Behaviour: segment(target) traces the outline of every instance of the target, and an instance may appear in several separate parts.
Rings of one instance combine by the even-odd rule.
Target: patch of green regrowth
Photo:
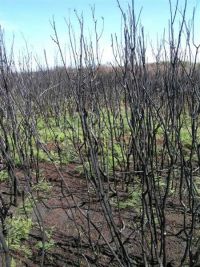
[[[54,248],[55,246],[55,241],[53,239],[49,239],[49,240],[44,242],[44,245],[42,241],[37,242],[36,246],[34,246],[38,249],[45,249],[43,250],[48,251]]]
[[[60,163],[60,160],[62,164],[64,164],[73,163],[78,161],[78,156],[74,148],[74,147],[69,144],[67,147],[67,145],[63,147],[59,155],[59,153],[54,153],[56,156],[56,162]]]
[[[16,210],[14,216],[11,217],[6,219],[7,232],[6,241],[7,243],[9,248],[14,251],[22,251],[26,256],[30,256],[31,255],[31,251],[30,250],[24,243],[25,240],[28,240],[29,236],[29,234],[33,226],[33,223],[31,218],[30,217],[32,213],[34,205],[34,201],[33,200],[29,194],[28,195],[24,200],[24,201]]]
[[[43,193],[41,194],[46,195],[50,193],[52,189],[52,187],[51,183],[45,180],[45,178],[42,178],[39,182],[32,187],[32,189],[34,192]]]
[[[1,170],[0,173],[0,182],[4,182],[8,180],[9,178],[9,176],[7,170]]]
[[[184,147],[189,148],[191,147],[192,143],[192,136],[190,131],[188,131],[190,130],[186,128],[182,128],[180,134],[180,138],[184,146]]]
[[[37,199],[33,200],[32,196],[29,194],[27,194],[23,202],[16,210],[14,216],[6,219],[7,233],[6,241],[10,249],[15,252],[19,251],[25,253],[23,254],[27,257],[31,256],[32,253],[28,246],[25,243],[26,240],[28,240],[30,231],[35,226],[31,218],[31,215],[33,211],[35,204],[38,200]],[[32,187],[32,192],[42,193],[42,197],[48,196],[51,191],[52,186],[49,182],[45,181],[43,176],[40,181]],[[50,236],[51,232],[50,231],[46,233],[47,238],[47,242],[45,242],[45,250],[48,250],[53,247],[54,243]],[[13,258],[13,266],[15,266],[15,261]],[[40,244],[37,245],[40,246]]]
[[[36,200],[32,200],[34,199],[30,196],[32,195],[28,195],[24,201],[23,201],[22,205],[19,206],[17,210],[17,214],[20,216],[26,216],[26,217],[30,215],[31,215],[32,212],[36,202],[38,201]]]
[[[154,177],[154,180],[157,192],[158,191],[160,191],[160,193],[164,192],[165,188],[166,190],[167,184],[166,178],[163,174],[163,176],[158,176]],[[173,180],[171,180],[169,186],[169,195],[171,196],[175,194],[176,193],[175,191],[175,187],[173,183]]]
[[[41,129],[42,130],[37,131],[39,132],[40,140],[45,143],[48,142],[54,141],[55,137],[55,136],[52,131],[52,129],[48,128],[47,129],[47,125],[46,127]]]
[[[141,195],[139,191],[134,191],[127,200],[124,201],[120,201],[119,206],[122,209],[129,208],[133,208],[138,212],[140,211],[141,203]]]
[[[53,240],[53,235],[54,227],[51,227],[42,231],[44,231],[44,239],[45,239],[43,243],[43,241],[39,241],[35,244],[35,248],[41,250],[45,250],[43,251],[48,252],[53,249],[54,249],[56,245],[54,239]]]
[[[50,161],[50,159],[47,153],[41,149],[37,151],[35,148],[33,152],[35,158],[37,158],[39,162],[46,162]],[[51,155],[52,157],[52,153],[50,153]]]
[[[11,267],[17,267],[17,263],[15,259],[12,257],[11,260]]]
[[[100,156],[103,157],[104,157],[104,161],[106,166],[104,166],[104,169],[110,172],[114,169],[113,168],[116,170],[118,168],[123,164],[123,162],[125,155],[123,154],[124,152],[122,149],[121,144],[116,142],[116,143],[113,144],[113,148],[111,145],[107,145],[107,143],[104,148],[103,155]]]
[[[75,172],[76,172],[80,175],[84,174],[85,172],[90,173],[90,163],[87,161],[86,161],[82,164],[80,164],[75,167]]]
[[[7,228],[7,234],[8,232],[6,239],[8,246],[11,250],[18,251],[22,251],[26,256],[30,256],[31,255],[31,251],[30,250],[27,246],[23,244],[23,241],[27,240],[29,236],[29,234],[33,226],[33,223],[31,219],[26,217],[27,216],[14,216],[11,218],[7,218],[6,222]]]
[[[41,118],[37,120],[37,129],[41,139],[44,142],[48,142],[55,141],[55,139],[59,142],[64,142],[66,138],[68,139],[71,135],[71,131],[73,135],[74,133],[75,135],[74,130],[80,134],[81,127],[80,120],[78,116],[71,116],[68,114],[67,118],[67,122],[62,115],[59,119],[59,126],[57,126],[54,118],[45,118],[45,120]]]
[[[50,119],[52,118],[48,118],[48,119],[46,122],[44,118],[40,117],[41,118],[37,118],[36,127],[37,125],[37,130],[39,130],[39,131],[44,129],[47,128],[47,121],[50,125],[53,124],[53,120]]]
[[[21,167],[22,165],[22,161],[17,153],[14,157],[14,163],[16,167]]]
[[[138,184],[139,185],[135,185],[133,189],[132,187],[131,190],[132,190],[129,196],[126,200],[120,200],[118,206],[119,204],[119,208],[122,209],[132,208],[135,212],[139,214],[141,213],[142,205],[142,190],[140,185]],[[133,190],[134,189],[134,192]]]
[[[163,190],[166,186],[166,183],[162,176],[158,176],[154,178],[155,182],[155,184],[159,190]]]

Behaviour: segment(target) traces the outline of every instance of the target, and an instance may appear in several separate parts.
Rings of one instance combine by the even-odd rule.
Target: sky
[[[67,60],[70,61],[68,49],[69,43],[68,29],[66,22],[70,20],[78,40],[79,31],[80,30],[74,10],[79,14],[83,14],[84,20],[84,32],[86,36],[94,36],[94,24],[92,21],[92,16],[91,7],[95,7],[95,17],[97,20],[98,31],[101,32],[102,26],[102,16],[104,20],[104,27],[103,34],[100,40],[100,44],[102,56],[102,62],[106,63],[113,59],[111,45],[111,34],[117,34],[120,38],[121,20],[121,14],[116,0],[0,0],[0,24],[4,31],[6,45],[9,50],[14,37],[14,44],[15,58],[22,57],[27,53],[34,54],[39,62],[44,63],[44,48],[46,52],[49,65],[54,65],[56,62],[58,48],[52,40],[54,33],[51,24],[54,17],[61,45]],[[164,29],[168,30],[168,23],[170,15],[169,10],[169,0],[135,0],[135,11],[137,16],[142,8],[141,19],[141,23],[144,27],[146,37],[149,43],[148,46],[150,52],[150,40],[155,45],[157,40],[162,36]],[[192,17],[193,7],[196,7],[195,32],[195,37],[199,36],[198,31],[200,28],[200,0],[188,0],[187,16],[188,20]],[[125,11],[129,4],[131,4],[131,0],[121,0],[120,3]],[[184,0],[180,0],[180,5],[179,10],[182,11]],[[149,51],[149,61],[153,60]],[[173,6],[177,0],[171,0]]]

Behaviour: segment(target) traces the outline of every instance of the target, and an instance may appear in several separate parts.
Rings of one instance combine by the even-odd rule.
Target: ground
[[[31,267],[40,265],[41,257],[41,240],[42,240],[40,228],[44,226],[46,245],[44,260],[44,266],[119,266],[111,254],[108,248],[108,244],[113,247],[113,241],[100,204],[93,187],[77,169],[77,164],[70,164],[57,168],[53,163],[41,163],[40,168],[43,178],[50,188],[46,188],[35,190],[35,197],[37,200],[36,207],[32,212],[32,218],[34,225],[29,234],[29,238],[23,241],[32,253],[28,256],[20,249],[12,251],[17,266],[27,266]],[[184,216],[183,208],[178,198],[174,196],[167,201],[166,216],[166,251],[167,261],[171,263],[171,266],[181,266],[180,259],[184,256],[186,235],[183,229],[184,223],[189,226],[191,222],[191,215]],[[125,243],[132,258],[138,262],[138,266],[144,266],[140,262],[140,257],[142,252],[140,231],[138,231],[140,223],[140,218],[136,209],[132,206],[125,205],[120,208],[120,214],[115,202],[116,196],[114,192],[109,193],[115,223],[121,231],[121,239]],[[130,193],[124,191],[120,185],[118,188],[118,197],[121,203],[126,203],[129,198]],[[26,182],[19,168],[16,172],[22,187],[26,189]],[[5,194],[7,189],[6,183],[1,183],[1,193]],[[147,223],[145,227],[148,232],[149,227]],[[148,247],[148,233],[146,242]],[[159,240],[159,228],[157,234]],[[13,208],[13,214],[15,214],[15,209]],[[156,264],[152,264],[152,266],[159,266]],[[18,200],[21,201],[21,196]],[[40,227],[37,222],[40,222]]]

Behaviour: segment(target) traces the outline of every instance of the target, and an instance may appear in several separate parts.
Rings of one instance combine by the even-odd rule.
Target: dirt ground
[[[108,243],[114,249],[114,242],[100,203],[93,187],[86,179],[77,172],[77,164],[71,164],[64,166],[58,171],[52,163],[41,163],[40,166],[44,179],[50,183],[52,189],[47,193],[37,192],[37,202],[35,211],[32,215],[33,221],[38,224],[38,222],[47,230],[51,229],[51,234],[50,239],[53,240],[53,245],[45,250],[44,261],[44,266],[104,266],[120,266],[114,259],[108,247]],[[180,260],[183,256],[185,251],[186,238],[186,234],[183,230],[184,223],[189,226],[191,222],[191,218],[189,214],[185,217],[182,207],[177,198],[168,199],[166,213],[166,221],[167,225],[166,232],[166,255],[168,266],[189,266],[186,264],[181,264]],[[120,214],[115,202],[116,196],[111,192],[110,197],[114,221],[118,229],[124,228],[121,231],[121,238],[126,246],[132,258],[138,262],[138,266],[143,266],[140,261],[142,250],[140,231],[140,219],[134,207],[120,209]],[[42,232],[38,227],[34,227],[31,232],[28,240],[23,242],[31,249],[32,255],[28,257],[19,251],[13,251],[13,256],[21,262],[19,267],[27,266],[32,267],[40,266],[41,258],[41,249],[36,248],[37,242],[42,240]],[[118,190],[118,198],[122,201],[127,199],[130,196],[119,187]],[[16,173],[23,187],[26,188],[26,183],[20,169]],[[5,193],[7,189],[6,184],[1,183],[1,193]],[[153,264],[150,266],[159,266],[157,263]],[[200,266],[197,261],[195,266]],[[160,234],[158,229],[157,236]],[[148,233],[148,224],[146,227]]]

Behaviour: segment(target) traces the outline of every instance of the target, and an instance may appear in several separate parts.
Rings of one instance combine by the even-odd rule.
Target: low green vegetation
[[[29,248],[26,244],[26,242],[29,238],[29,234],[33,226],[33,222],[30,215],[32,214],[34,204],[32,199],[28,197],[27,197],[24,202],[17,209],[12,217],[6,219],[6,223],[7,227],[6,232],[7,230],[7,235],[6,239],[8,247],[14,252],[20,251],[21,252],[27,257],[31,256],[32,254],[31,250]]]
[[[26,242],[29,238],[29,234],[34,227],[36,227],[36,223],[33,222],[32,217],[36,203],[38,202],[37,198],[33,200],[32,195],[27,194],[24,200],[16,210],[13,216],[6,219],[6,230],[7,232],[6,241],[9,248],[14,253],[18,252],[22,253],[27,257],[31,257],[33,251],[28,247]],[[50,196],[52,186],[48,182],[41,178],[39,182],[32,187],[32,192],[38,193],[38,197],[46,198]],[[54,240],[51,238],[52,234],[52,230],[46,231],[45,230],[46,240],[44,245],[44,249],[47,250],[51,249],[54,245]],[[35,248],[43,248],[43,242],[38,242]],[[12,266],[15,266],[16,263],[14,257],[12,260]]]
[[[9,248],[14,251],[19,251],[23,252],[26,256],[30,256],[31,254],[31,252],[26,245],[25,243],[24,245],[24,241],[28,239],[30,231],[31,231],[33,224],[31,219],[24,216],[14,216],[11,218],[7,219],[6,224],[7,222],[8,227],[7,228],[8,233],[7,238],[7,243]]]
[[[141,214],[142,197],[141,192],[141,185],[137,184],[134,188],[129,188],[129,197],[124,200],[119,201],[119,205],[118,203],[120,209],[134,209],[132,210],[138,214]]]
[[[48,252],[52,249],[55,248],[56,245],[55,242],[52,237],[53,233],[53,228],[49,229],[46,229],[44,232],[45,236],[45,240],[44,242],[40,241],[37,242],[35,246],[36,249],[43,250],[46,252]]]
[[[32,187],[33,192],[37,192],[40,195],[44,197],[49,196],[50,196],[50,194],[52,187],[51,183],[47,181],[43,178],[41,180]]]
[[[5,170],[1,170],[0,173],[0,183],[8,180],[9,179],[8,172]]]

